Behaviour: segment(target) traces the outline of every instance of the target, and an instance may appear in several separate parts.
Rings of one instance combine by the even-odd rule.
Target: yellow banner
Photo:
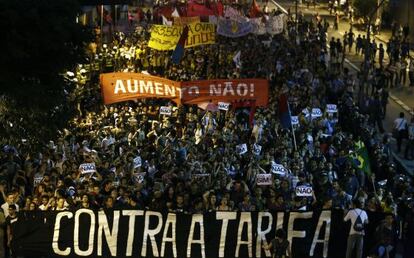
[[[148,44],[149,47],[158,50],[174,50],[178,42],[183,30],[184,26],[182,26],[152,25],[151,37]],[[216,36],[216,29],[214,24],[208,23],[203,23],[200,22],[196,23],[192,23],[188,25],[189,27],[188,37],[185,44],[185,48],[195,47],[195,46],[207,44],[214,44]]]

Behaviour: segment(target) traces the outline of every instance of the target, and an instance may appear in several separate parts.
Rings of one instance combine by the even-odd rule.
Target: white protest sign
[[[311,186],[297,186],[295,190],[296,194],[296,196],[303,197],[309,197],[313,196],[313,190]]]
[[[203,174],[192,174],[192,178],[203,178],[208,177],[211,175],[206,173],[205,173]]]
[[[171,116],[172,112],[171,107],[167,106],[161,106],[160,109],[160,115],[162,115]]]
[[[134,175],[134,179],[136,183],[143,183],[144,181],[144,177],[145,179],[146,172],[141,172],[143,173],[135,173]]]
[[[79,170],[81,171],[81,174],[88,174],[96,172],[96,167],[95,163],[84,163],[79,166]]]
[[[218,102],[218,109],[221,110],[228,111],[229,109],[230,103],[222,102]]]
[[[256,184],[259,185],[264,185],[262,186],[268,185],[272,185],[272,175],[270,174],[257,174],[256,179]]]
[[[311,114],[312,118],[317,118],[322,117],[322,112],[320,108],[314,108],[313,107],[312,112]]]
[[[43,176],[36,176],[38,177],[34,177],[34,186],[35,186],[39,185],[42,181],[43,180]]]
[[[247,145],[245,144],[241,144],[236,146],[236,150],[239,155],[242,155],[246,153],[247,151]]]
[[[136,156],[138,157],[135,157],[133,161],[134,169],[142,166],[142,160],[140,156]]]
[[[299,117],[297,116],[291,116],[291,121],[292,125],[298,125],[299,123]]]
[[[328,114],[329,113],[333,113],[337,112],[337,105],[335,104],[327,104],[326,106]]]
[[[281,175],[285,175],[287,171],[285,167],[282,165],[278,164],[273,161],[272,160],[271,167],[271,172],[277,174]]]
[[[262,148],[262,146],[257,144],[254,144],[253,147],[253,153],[258,156],[259,155],[260,155]]]
[[[305,116],[306,117],[310,115],[309,110],[306,108],[302,110],[302,112]]]

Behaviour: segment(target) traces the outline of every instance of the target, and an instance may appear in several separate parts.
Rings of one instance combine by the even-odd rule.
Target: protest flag
[[[172,26],[172,21],[170,21],[163,15],[161,15],[163,24],[164,25],[168,26]]]
[[[284,93],[279,96],[279,101],[278,105],[279,111],[279,116],[280,122],[283,128],[286,129],[292,129],[293,143],[296,151],[297,148],[294,128],[291,121],[291,116],[289,104],[287,95]]]
[[[241,54],[241,50],[240,50],[233,56],[233,60],[237,68],[241,68],[241,60],[240,58]]]
[[[283,128],[288,129],[291,127],[291,117],[289,108],[288,99],[286,94],[281,94],[279,97],[279,101],[278,105],[279,111],[279,116],[280,122]]]
[[[356,154],[357,152],[357,159],[358,159],[360,163],[358,167],[367,175],[371,175],[371,170],[369,156],[368,151],[365,145],[363,143],[358,150],[357,148]]]
[[[260,8],[257,3],[256,0],[253,0],[252,3],[251,7],[250,8],[249,13],[248,13],[250,18],[254,18],[262,16],[262,12],[261,12]]]
[[[184,51],[185,43],[188,37],[188,33],[189,29],[188,26],[185,26],[178,42],[174,51],[172,55],[172,60],[174,64],[179,64],[179,63],[181,59],[184,54]]]
[[[180,17],[180,15],[177,9],[178,8],[174,8],[174,10],[171,15],[173,17],[178,17],[176,18]]]

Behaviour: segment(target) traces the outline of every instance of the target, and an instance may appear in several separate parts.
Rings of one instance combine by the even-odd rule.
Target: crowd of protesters
[[[289,20],[283,34],[272,36],[249,36],[233,39],[217,36],[216,44],[187,48],[179,66],[171,62],[171,52],[151,49],[147,45],[150,34],[151,15],[146,15],[132,34],[117,34],[111,43],[92,46],[90,50],[90,60],[65,75],[77,86],[70,98],[79,111],[70,126],[62,131],[56,141],[46,141],[42,151],[33,153],[24,142],[14,146],[3,143],[0,158],[0,223],[5,231],[0,230],[0,238],[4,237],[7,247],[12,239],[12,224],[17,212],[37,210],[47,211],[86,208],[95,209],[130,208],[192,214],[216,211],[303,211],[319,209],[338,209],[346,211],[356,206],[374,212],[384,212],[390,215],[378,227],[378,238],[372,248],[392,254],[401,240],[412,241],[414,236],[413,184],[411,179],[397,170],[390,154],[390,139],[383,131],[381,121],[385,111],[384,105],[372,106],[358,98],[362,78],[350,72],[338,58],[344,49],[337,39],[327,48],[326,27],[322,21],[314,23],[301,20],[296,29],[295,21]],[[195,105],[174,106],[172,102],[162,99],[142,99],[105,106],[100,95],[99,73],[114,71],[143,72],[178,81],[235,78],[264,78],[269,80],[269,105],[265,108],[252,108],[247,101],[233,103],[231,110],[203,109]],[[285,128],[279,119],[279,96],[283,93],[288,95],[291,114],[299,116],[299,126]],[[271,173],[273,163],[282,164],[286,170],[284,174],[273,174],[271,186],[258,186],[256,182],[257,174]],[[313,108],[325,109],[326,104],[335,104],[339,107],[336,113],[323,112],[321,117],[313,118],[309,111]],[[313,186],[313,197],[300,197],[295,195],[295,188],[301,185]],[[380,101],[380,97],[386,86],[372,78],[373,100]],[[81,174],[80,164],[94,163],[97,171]],[[172,116],[159,115],[159,106],[173,106]],[[361,159],[358,150],[367,147],[370,159]],[[235,149],[239,144],[247,144],[248,151],[240,155]],[[241,66],[234,63],[233,55],[241,50]],[[362,167],[363,162],[370,162],[370,172]],[[407,253],[413,255],[412,246],[406,245]],[[253,152],[254,145],[262,147],[259,153]]]

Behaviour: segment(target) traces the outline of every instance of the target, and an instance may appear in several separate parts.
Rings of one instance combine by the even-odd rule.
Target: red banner
[[[133,73],[108,73],[106,74],[101,74],[101,88],[105,105],[108,104],[142,98],[165,98],[170,99],[179,104],[194,104],[206,102],[231,102],[245,100],[254,100],[256,106],[267,106],[268,102],[268,81],[263,79],[241,79],[223,80],[225,79],[182,82],[178,82],[159,77],[149,75]]]

